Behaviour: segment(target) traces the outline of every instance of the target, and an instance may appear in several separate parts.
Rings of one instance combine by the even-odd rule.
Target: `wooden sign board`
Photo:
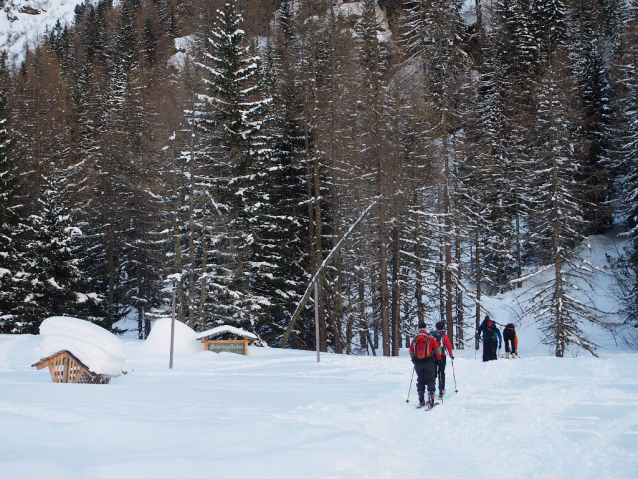
[[[209,351],[217,353],[226,352],[234,353],[248,356],[248,340],[214,340],[206,339],[202,341],[205,345],[205,349]]]

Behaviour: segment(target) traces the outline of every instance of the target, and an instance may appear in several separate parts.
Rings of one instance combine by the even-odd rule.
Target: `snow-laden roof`
[[[94,373],[110,375],[114,377],[130,370],[124,362],[129,353],[123,342],[117,337],[105,329],[90,322],[72,317],[51,317],[44,320],[40,327],[40,333],[43,339],[40,349],[40,357],[44,359],[62,350],[67,350],[75,356]]]
[[[227,325],[221,325],[223,326],[216,327],[200,333],[196,337],[196,339],[202,339],[219,335],[226,332],[250,339],[256,340],[259,338],[254,334],[249,332],[242,329]]]

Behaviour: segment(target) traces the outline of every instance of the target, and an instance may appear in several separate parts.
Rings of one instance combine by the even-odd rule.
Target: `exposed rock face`
[[[23,6],[19,8],[19,12],[22,13],[33,15],[38,15],[42,12],[41,11],[35,8],[28,6]]]

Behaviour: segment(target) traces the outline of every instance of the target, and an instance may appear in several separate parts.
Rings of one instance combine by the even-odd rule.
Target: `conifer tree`
[[[270,342],[279,341],[303,293],[307,280],[306,270],[308,257],[304,249],[307,239],[307,215],[302,204],[306,197],[304,154],[305,142],[302,124],[302,109],[298,61],[299,47],[295,33],[295,19],[289,2],[282,2],[277,13],[277,29],[269,44],[269,54],[264,64],[264,89],[273,100],[268,113],[270,119],[264,131],[270,139],[267,150],[263,150],[265,174],[261,175],[261,211],[255,218],[255,240],[251,261],[261,266],[255,270],[254,282],[251,287],[258,295],[269,299],[269,304],[264,306],[257,312],[261,337]]]
[[[62,315],[79,317],[96,322],[110,330],[111,324],[105,321],[104,311],[100,304],[103,300],[90,287],[90,279],[81,268],[84,264],[85,254],[82,250],[82,245],[77,239],[82,233],[77,227],[73,226],[62,181],[54,175],[42,177],[42,192],[38,202],[39,209],[28,218],[28,225],[30,233],[26,252],[24,256],[25,267],[16,280],[21,290],[20,304],[13,310],[19,319],[19,329],[12,332],[37,334],[40,323],[48,317]]]
[[[624,177],[621,187],[621,210],[632,242],[628,258],[624,259],[628,264],[627,273],[628,278],[623,297],[626,321],[633,326],[638,326],[638,1],[631,2],[625,27],[623,31],[613,72],[615,100],[615,107],[619,120],[619,126],[613,130],[616,154],[612,163],[620,178]]]
[[[251,329],[255,328],[254,313],[270,303],[256,291],[251,291],[250,284],[254,276],[254,268],[260,268],[260,264],[250,261],[255,246],[254,221],[260,213],[264,193],[259,190],[259,184],[266,173],[261,152],[265,147],[264,139],[260,133],[264,120],[265,107],[270,100],[260,94],[258,58],[244,42],[244,31],[240,28],[243,21],[235,0],[229,0],[217,13],[214,25],[209,33],[203,58],[197,63],[205,72],[204,83],[208,91],[199,98],[209,105],[210,112],[203,123],[207,136],[205,148],[211,172],[215,172],[212,197],[227,210],[227,232],[218,244],[217,267],[222,280],[215,283],[221,288],[214,291],[217,295],[215,301],[224,312],[223,316],[238,324]]]
[[[25,230],[22,224],[22,214],[24,209],[21,203],[21,185],[15,147],[15,134],[12,129],[10,112],[7,103],[7,96],[10,84],[10,78],[6,63],[7,55],[4,51],[0,53],[0,331],[4,333],[20,332],[20,326],[15,324],[20,321],[15,312],[19,299],[20,290],[13,278],[18,278],[22,267],[22,256],[26,250],[25,239]]]
[[[586,337],[581,328],[583,321],[604,325],[591,301],[587,299],[588,287],[592,289],[591,278],[592,265],[577,254],[576,248],[584,238],[585,226],[577,176],[580,166],[578,148],[582,134],[577,115],[578,96],[574,94],[574,79],[569,74],[567,57],[564,47],[554,50],[551,61],[545,64],[545,70],[540,84],[538,121],[535,127],[536,142],[534,151],[535,173],[533,210],[528,218],[532,253],[542,264],[526,278],[545,273],[545,280],[537,285],[532,304],[527,313],[537,320],[545,334],[543,342],[553,346],[557,357],[563,357],[569,345],[574,344],[594,353],[596,345]],[[586,297],[576,298],[575,290]]]

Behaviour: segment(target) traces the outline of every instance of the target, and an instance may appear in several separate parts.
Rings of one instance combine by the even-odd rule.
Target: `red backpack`
[[[415,357],[418,359],[426,359],[432,357],[432,348],[429,340],[429,336],[422,335],[418,335],[415,340]]]

